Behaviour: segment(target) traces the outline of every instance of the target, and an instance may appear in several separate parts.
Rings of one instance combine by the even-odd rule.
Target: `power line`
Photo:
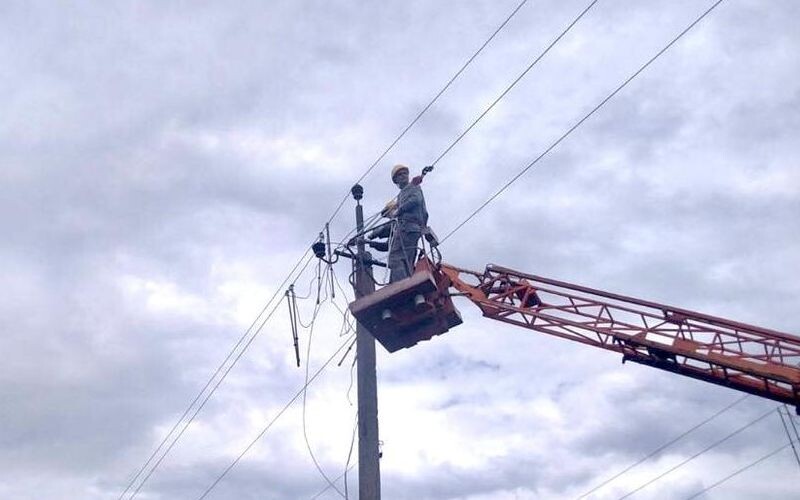
[[[286,411],[303,393],[306,389],[321,373],[331,362],[349,343],[355,335],[354,333],[344,341],[336,350],[320,367],[283,407],[262,430],[228,466],[224,470],[203,493],[197,500],[203,500],[218,484],[241,460],[249,451],[269,430],[274,424]]]
[[[794,441],[788,425],[787,424],[782,411],[782,407],[778,407],[776,410],[780,418],[790,444],[797,464],[800,466],[800,455],[798,455],[798,451],[794,445]],[[794,423],[792,422],[791,415],[788,415],[788,408],[787,411],[787,416],[791,425],[794,426]],[[795,427],[795,434],[797,434],[797,430]],[[786,406],[784,404],[784,409]],[[800,437],[797,438],[800,439]]]
[[[239,340],[231,351],[184,413],[170,432],[139,471],[120,497],[121,499],[140,476],[177,428],[197,401],[211,384],[230,358],[248,335],[261,316],[291,277],[292,273],[303,260],[308,251],[308,249],[295,266],[267,303],[262,311],[256,318],[251,326]],[[454,81],[501,30],[528,0],[524,0],[517,7],[491,36],[448,82],[443,88],[404,130],[358,180],[357,183],[364,179],[407,132],[438,99]],[[234,359],[233,363],[225,372],[222,378],[215,386],[178,435],[148,473],[130,498],[135,497],[150,476],[169,452],[194,418],[242,355],[269,318],[269,315],[242,350]],[[542,155],[546,154],[578,126],[654,60],[703,17],[723,0],[719,1],[652,59],[588,115],[571,129]],[[444,238],[446,239],[463,225],[494,198],[507,188],[515,179],[504,187]],[[329,220],[330,223],[341,209],[347,198],[347,194],[334,211]],[[539,160],[537,159],[522,172],[518,174],[517,178]],[[594,4],[598,0],[594,0],[590,6]]]
[[[124,497],[171,438],[180,425],[233,356],[245,340],[251,333],[253,329],[297,269],[310,252],[310,246],[297,262],[282,283],[277,287],[275,292],[228,353],[170,430],[140,468],[117,499],[120,500]],[[247,342],[241,352],[234,358],[233,362],[225,372],[222,378],[212,389],[196,412],[186,424],[188,426],[205,403],[215,391],[232,367],[236,364],[255,337],[260,331],[264,324],[263,322],[253,336],[251,340]],[[183,433],[182,430],[136,489],[130,498],[133,498]],[[310,256],[298,274],[298,278],[303,273],[312,259]]]
[[[327,294],[316,307],[309,325],[309,337],[306,360],[306,368],[305,383],[301,388],[266,426],[261,432],[214,481],[197,500],[203,500],[216,486],[238,463],[246,454],[266,433],[272,426],[298,398],[302,393],[303,399],[303,432],[308,451],[317,469],[326,481],[328,485],[319,495],[333,488],[342,496],[346,498],[334,484],[356,465],[354,464],[343,473],[332,481],[327,476],[321,468],[311,448],[306,431],[306,419],[305,415],[307,390],[310,385],[340,352],[355,339],[355,333],[349,336],[310,378],[308,372],[311,349],[311,338],[318,313],[322,305],[327,301],[332,298]],[[327,282],[324,287],[327,291]],[[332,279],[337,279],[334,274]],[[331,304],[336,304],[331,299]],[[328,274],[326,269],[326,280]]]
[[[483,50],[508,23],[527,2],[527,0],[522,0],[490,36],[447,82],[434,97],[416,116],[358,179],[356,183],[361,182],[383,159],[439,98],[466,69]],[[170,432],[141,468],[120,497],[120,500],[132,486],[165,443],[167,439],[174,431],[221,370],[224,365],[230,358],[238,347],[244,340],[259,318],[286,283],[293,272],[303,259],[309,250],[298,260],[293,270],[276,291],[274,296],[269,300],[262,311],[250,327],[240,339],[200,392],[192,402]],[[337,206],[327,222],[331,223],[344,205],[349,196],[349,191]]]
[[[790,422],[791,426],[794,430],[795,437],[797,441],[800,441],[800,432],[797,427],[796,423],[797,417],[792,415],[790,407],[784,403],[783,407],[789,422]]]
[[[269,300],[250,326],[240,338],[197,395],[158,446],[137,472],[117,500],[121,500],[136,482],[165,444],[194,406],[250,332],[255,325],[284,286],[310,250],[310,247],[298,261],[283,282],[276,290],[275,294]],[[517,6],[493,33],[450,79],[445,85],[434,97],[417,115],[362,175],[357,179],[356,184],[364,179],[419,120],[427,111],[463,72],[527,2],[527,0],[523,0]],[[343,206],[349,196],[349,191],[343,198],[329,218],[328,223],[332,222]]]
[[[130,497],[130,500],[133,500],[143,487],[147,481],[159,466],[176,444],[225,379],[232,369],[241,358],[266,324],[274,314],[281,303],[280,299],[274,303],[272,309],[254,332],[246,342],[230,364],[224,371],[219,379],[198,406],[169,445],[144,477],[138,486]],[[277,288],[273,300],[288,280],[291,275]],[[301,276],[311,259],[310,258],[300,272]]]
[[[790,446],[790,444],[793,446],[793,443],[788,443],[787,443],[760,458],[746,466],[741,468],[689,497],[685,500],[691,500],[729,480],[739,474],[753,467],[770,458]]]
[[[746,394],[719,410],[709,417],[685,431],[671,440],[657,448],[644,457],[629,466],[610,478],[578,497],[579,500],[584,498],[605,486],[618,478],[637,466],[656,455],[673,444],[677,442],[699,428],[715,419],[743,401],[750,396]]]
[[[294,271],[298,267],[310,250],[310,246],[294,266],[287,277],[277,289],[275,293],[269,300],[251,325],[240,338],[201,390],[186,409],[179,419],[128,484],[118,500],[121,500],[136,482],[165,444],[194,406],[244,340],[278,294],[286,284]],[[528,0],[523,0],[470,58],[462,66],[436,95],[417,115],[362,175],[358,178],[357,183],[362,181],[419,120],[460,75],[506,25]],[[343,206],[349,196],[349,191],[343,198],[329,218],[328,223],[332,222]]]
[[[525,77],[530,70],[562,39],[583,16],[596,4],[598,0],[594,0],[540,53],[535,59],[489,106],[435,159],[431,165],[434,166],[468,133],[469,133],[472,129],[499,101],[503,99],[508,92],[521,80]]]
[[[770,410],[748,423],[708,446],[699,452],[696,453],[687,459],[674,466],[663,473],[655,477],[628,493],[619,498],[618,500],[622,500],[627,498],[657,481],[686,464],[740,433],[764,419],[772,413],[773,409]]]
[[[394,147],[419,120],[438,99],[478,56],[483,50],[508,23],[527,2],[527,0],[522,0],[516,7],[479,48],[460,68],[428,103],[402,131],[394,140],[367,169],[358,179],[355,183],[359,183],[369,175],[374,169]],[[328,220],[329,225],[339,212],[350,195],[349,191],[342,199]]]
[[[642,72],[652,63],[672,46],[719,5],[724,0],[718,0],[674,38],[654,56],[649,60],[598,104],[588,113],[571,127],[537,157],[520,171],[452,230],[441,240],[442,244],[445,241],[468,222],[484,208],[507,189],[535,165],[545,156],[602,107]]]

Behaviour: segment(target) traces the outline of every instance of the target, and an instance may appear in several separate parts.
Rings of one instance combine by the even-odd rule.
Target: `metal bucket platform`
[[[441,272],[431,268],[428,262],[420,260],[414,274],[410,277],[388,285],[373,293],[349,304],[349,308],[354,317],[390,352],[413,346],[420,342],[441,334],[462,323],[461,315],[455,308],[449,295],[448,290],[450,285],[449,278]]]

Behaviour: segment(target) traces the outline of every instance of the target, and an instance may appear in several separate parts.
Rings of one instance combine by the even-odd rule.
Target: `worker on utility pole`
[[[417,254],[417,245],[422,233],[427,226],[428,215],[422,190],[418,183],[410,181],[409,167],[399,164],[392,167],[391,178],[400,191],[394,203],[390,202],[381,214],[395,219],[394,224],[383,226],[370,234],[370,239],[390,238],[388,264],[390,271],[390,284],[409,277],[413,272]]]

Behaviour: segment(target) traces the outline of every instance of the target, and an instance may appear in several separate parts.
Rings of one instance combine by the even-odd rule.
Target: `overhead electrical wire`
[[[723,0],[719,0],[702,14],[691,24],[679,34],[639,69],[558,139],[543,153],[527,166],[482,205],[443,238],[442,243],[458,230],[520,177],[537,163],[541,158],[547,154],[635,78],[714,9]],[[360,182],[368,175],[403,136],[413,126],[471,61],[484,48],[482,47],[465,65],[456,75],[419,114],[412,122],[356,182]],[[593,0],[567,28],[532,64],[511,86],[512,87],[553,47],[598,0]],[[438,161],[484,116],[489,111],[487,110],[463,133],[439,156]],[[342,200],[327,223],[332,222],[349,196],[349,192]],[[522,2],[490,39],[496,35],[525,2]],[[492,106],[511,90],[509,87]]]
[[[310,250],[309,246],[280,285],[250,326],[238,340],[234,346],[178,420],[137,472],[117,500],[122,500],[152,462],[189,413],[193,407],[219,374],[223,368],[250,333],[252,329],[291,278],[292,274],[303,261]],[[357,180],[356,183],[360,182],[369,175],[372,171],[428,110],[466,69],[527,2],[527,0],[522,0],[506,18],[439,91],[429,103],[419,111],[415,117]],[[340,211],[349,196],[349,191],[334,210],[328,221],[329,225]],[[136,491],[139,491],[147,479],[144,479]],[[156,468],[168,451],[157,461]],[[241,353],[235,359],[233,365],[241,358]],[[145,476],[149,477],[153,472],[154,468]],[[169,446],[168,450],[174,446],[174,442]],[[212,390],[212,394],[216,389],[217,385]],[[130,498],[135,498],[135,492]]]
[[[517,83],[523,79],[530,71],[580,20],[599,0],[592,0],[580,13],[529,65],[482,113],[447,147],[442,152],[430,165],[434,166],[446,155],[450,152],[455,145],[468,133],[472,130],[477,123],[501,100],[515,87]]]
[[[598,104],[573,125],[531,162],[515,175],[454,228],[441,239],[442,244],[466,224],[495,199],[526,173],[573,132],[592,116],[633,80],[702,20],[718,6],[724,0],[718,0],[706,10],[643,65],[608,95]]]
[[[788,426],[782,410],[782,407],[778,407],[776,410],[781,420],[784,429],[790,444],[792,448],[793,454],[795,458],[796,463],[800,466],[800,455],[798,455],[797,449],[794,445],[794,439],[792,435],[790,430],[790,426],[794,426],[794,422],[793,422],[790,414],[788,414],[788,408],[785,404],[784,406],[787,410],[787,416],[790,424]],[[795,434],[800,441],[800,435],[797,435],[797,430],[795,426]]]
[[[692,495],[686,498],[685,500],[691,500],[726,482],[741,473],[746,471],[755,466],[770,458],[789,447],[790,445],[794,446],[795,443],[800,444],[800,442],[789,442],[777,448],[753,462],[739,469]]]
[[[292,272],[300,265],[309,251],[306,251],[283,282],[277,289],[273,296],[267,303],[262,311],[256,318],[250,328],[245,332],[225,359],[220,365],[205,386],[193,401],[176,424],[142,467],[119,498],[123,498],[161,449],[183,420],[233,355],[245,339],[249,335],[252,328],[258,321],[292,276]],[[470,220],[475,215],[536,163],[575,129],[593,114],[650,64],[719,4],[722,0],[718,1],[655,56],[619,87],[587,115],[569,130],[539,157],[496,193],[446,236],[442,241],[448,238]],[[505,26],[527,1],[523,0],[500,26],[439,92],[419,113],[373,164],[359,178],[357,182],[361,182],[377,165],[399,141],[413,127],[426,111],[430,108],[455,80],[488,44]],[[192,421],[202,407],[208,400],[233,366],[238,361],[269,318],[270,314],[262,323],[248,342],[244,346],[243,350],[235,357],[231,366],[224,372],[223,377],[213,388],[210,394],[206,397],[201,405],[190,418],[189,423]],[[150,476],[169,452],[188,426],[188,422],[181,431],[147,474],[131,497],[133,499]],[[336,208],[327,222],[332,222],[344,204],[348,195],[346,195]],[[227,469],[219,479],[218,481],[231,469]],[[594,4],[598,0],[594,0],[590,5]]]
[[[527,2],[527,0],[522,0],[516,7],[484,42],[467,60],[460,68],[437,93],[418,113],[415,117],[400,133],[393,141],[366,170],[357,180],[356,183],[363,181],[376,167],[394,147],[406,134],[438,100],[441,96],[478,56],[484,49],[505,27],[509,22]],[[349,190],[342,199],[328,220],[329,225],[332,222],[350,196]]]
[[[260,432],[205,490],[196,500],[203,500],[219,483],[241,460],[249,451],[269,430],[294,402],[301,397],[306,388],[313,383],[322,372],[333,360],[350,342],[355,335],[355,333],[343,341],[333,353],[314,373],[308,380],[281,409]]]
[[[231,359],[234,360],[224,372],[221,379],[217,382],[180,432],[152,467],[130,497],[135,498],[136,494],[175,444],[188,426],[202,408],[246,350],[264,326],[266,320],[257,328],[238,355],[233,356],[252,332],[269,307],[273,303],[310,251],[310,246],[290,271],[287,276],[250,325],[244,332],[182,414],[134,476],[117,499],[122,500],[151,464],[190,413]],[[309,256],[297,277],[303,273],[313,258],[313,256]],[[271,313],[267,316],[267,320],[274,313],[275,307]]]
[[[784,403],[783,408],[784,409],[789,422],[794,431],[796,441],[800,441],[800,432],[797,427],[796,420],[800,420],[797,415],[793,415],[788,405]]]
[[[657,448],[642,458],[627,467],[618,473],[581,495],[577,500],[581,500],[612,482],[637,466],[648,460],[693,432],[708,423],[717,418],[737,405],[750,396],[746,394],[716,412],[707,418],[695,425],[680,434]]]
[[[237,457],[216,479],[204,492],[197,500],[201,500],[207,496],[217,485],[238,463],[249,451],[267,432],[274,424],[297,399],[302,395],[305,403],[305,395],[308,388],[314,380],[318,377],[337,355],[343,351],[355,338],[355,332],[345,339],[344,343],[340,344],[336,350],[317,370],[311,377],[306,376],[306,381],[301,388],[286,404],[264,428],[243,450]],[[313,461],[318,467],[318,469],[328,483],[329,489],[342,476],[338,477],[331,482],[321,469],[314,455],[307,437],[305,429],[305,416],[303,421],[304,431],[304,438]],[[309,328],[313,328],[319,308],[330,299],[332,302],[333,298],[327,295],[315,307],[315,312]],[[309,338],[309,348],[306,360],[310,359],[310,347],[311,343]],[[325,288],[327,291],[327,282]]]
[[[698,457],[704,454],[756,424],[763,420],[771,414],[774,408],[772,408],[758,417],[720,439],[698,452],[662,473],[646,482],[624,495],[617,499],[622,500],[629,497],[647,487]]]
[[[181,416],[140,468],[119,497],[120,500],[126,495],[141,477],[140,483],[133,491],[129,498],[134,499],[148,480],[180,439],[186,430],[252,343],[274,313],[280,301],[274,302],[280,292],[289,281],[304,259],[305,263],[296,276],[292,284],[296,282],[313,260],[314,256],[308,256],[311,249],[310,245],[285,278],[245,332],[238,340],[218,367]],[[211,389],[186,423],[184,421],[194,407],[221,372],[223,372],[222,376]],[[273,304],[272,310],[254,332],[253,329],[268,309]],[[156,457],[162,450],[171,437],[173,439],[157,460]],[[142,474],[150,465],[150,469],[142,478]],[[175,433],[183,422],[183,426],[176,436]],[[235,355],[244,341],[244,347]],[[312,278],[309,288],[313,285],[314,278]],[[371,217],[373,221],[379,213]],[[225,368],[232,357],[233,361]],[[250,336],[249,340],[245,341]]]
[[[131,500],[135,498],[149,479],[176,444],[225,379],[232,369],[241,358],[266,324],[274,314],[282,302],[279,300],[273,303],[272,309],[251,336],[244,343],[240,351],[233,357],[233,361],[224,370],[221,376],[182,426],[181,430],[177,433],[163,453],[153,464],[148,472],[144,476],[140,483],[135,489],[130,497]],[[287,278],[277,290],[275,295],[273,295],[273,299],[286,283],[288,280]],[[311,260],[310,258],[300,272],[302,274]]]

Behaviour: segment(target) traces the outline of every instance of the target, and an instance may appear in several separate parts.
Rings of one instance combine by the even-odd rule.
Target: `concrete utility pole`
[[[380,500],[380,465],[377,396],[376,355],[375,339],[368,330],[358,323],[356,333],[358,416],[359,500]],[[357,299],[375,292],[375,284],[372,274],[371,256],[365,249],[363,208],[360,202],[363,196],[363,188],[357,184],[350,190],[356,202],[356,220],[358,239],[357,246],[357,257],[354,261],[355,271],[354,291]]]

